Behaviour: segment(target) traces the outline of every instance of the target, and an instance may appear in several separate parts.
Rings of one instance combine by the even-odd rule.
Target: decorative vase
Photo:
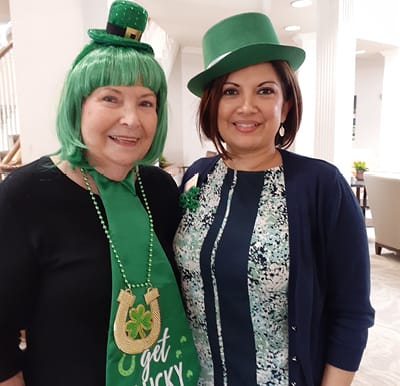
[[[364,179],[364,170],[356,170],[356,179],[360,181],[363,181]]]

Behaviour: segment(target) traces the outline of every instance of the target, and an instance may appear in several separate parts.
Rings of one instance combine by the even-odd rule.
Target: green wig
[[[97,88],[111,85],[115,86],[139,84],[150,89],[157,95],[157,114],[158,118],[156,132],[151,147],[143,159],[137,162],[143,164],[153,164],[161,155],[164,147],[167,131],[167,86],[164,72],[152,54],[136,50],[130,47],[108,45],[90,42],[81,52],[75,60],[65,79],[59,103],[56,124],[57,134],[61,147],[58,152],[63,160],[69,161],[72,166],[85,166],[87,162],[84,156],[85,145],[82,140],[81,133],[81,116],[82,104],[86,98]]]

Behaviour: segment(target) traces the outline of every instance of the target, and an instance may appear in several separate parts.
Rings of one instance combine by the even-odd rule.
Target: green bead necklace
[[[148,215],[150,228],[149,247],[145,281],[141,283],[130,283],[127,277],[126,272],[101,212],[88,178],[86,169],[82,167],[80,169],[85,184],[95,208],[97,215],[109,243],[112,252],[116,260],[126,288],[121,290],[117,299],[119,303],[114,322],[114,337],[117,347],[126,354],[135,354],[140,353],[151,347],[157,340],[159,336],[161,328],[161,319],[158,301],[159,293],[158,289],[153,287],[151,283],[151,277],[153,254],[154,232],[154,225],[152,216],[139,171],[137,166],[135,171],[145,209]],[[126,329],[127,319],[130,310],[133,306],[136,296],[132,293],[132,289],[147,288],[147,292],[144,296],[145,302],[149,306],[152,317],[152,326],[150,332],[147,336],[137,339],[129,336]],[[136,308],[144,306],[140,303]]]
[[[117,250],[112,240],[111,236],[101,212],[94,194],[87,176],[87,172],[84,168],[80,168],[84,181],[93,203],[97,214],[112,251],[115,257],[125,284],[127,288],[131,289],[136,288],[147,288],[151,287],[151,276],[153,253],[154,229],[153,219],[140,175],[138,166],[135,171],[142,196],[145,208],[149,218],[150,231],[149,244],[148,259],[146,271],[146,281],[141,283],[130,283],[127,278],[125,270]]]

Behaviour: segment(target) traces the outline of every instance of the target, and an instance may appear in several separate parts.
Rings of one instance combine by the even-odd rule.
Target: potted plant
[[[364,180],[364,172],[368,170],[367,166],[365,161],[354,161],[353,164],[353,166],[356,172],[356,179],[361,181]]]

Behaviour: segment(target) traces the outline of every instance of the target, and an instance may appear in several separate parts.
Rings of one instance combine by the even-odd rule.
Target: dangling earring
[[[279,129],[279,133],[280,137],[284,137],[285,133],[285,129],[283,125],[283,123],[281,123]]]

